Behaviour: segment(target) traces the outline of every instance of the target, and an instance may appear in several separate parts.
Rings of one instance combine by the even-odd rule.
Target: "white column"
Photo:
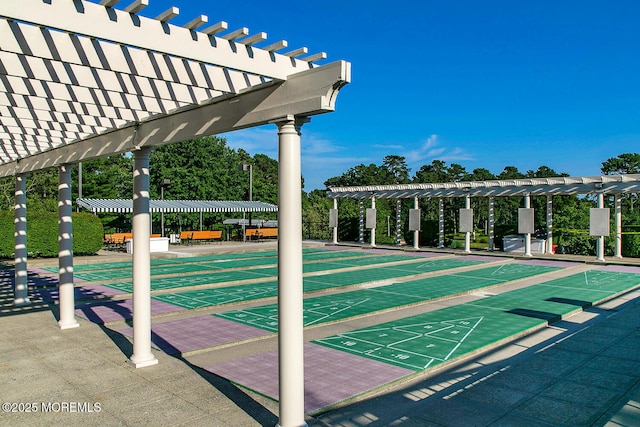
[[[553,195],[547,195],[547,217],[546,221],[547,229],[547,233],[546,254],[552,254],[553,252]]]
[[[604,253],[605,251],[605,236],[597,236],[597,240],[596,261],[605,261]],[[597,207],[601,209],[604,208],[604,194],[601,192],[597,194]]]
[[[338,242],[338,224],[336,221],[336,225],[337,226],[333,227],[333,244],[337,244]],[[337,198],[334,198],[333,203],[333,207],[336,211],[337,213],[338,205]]]
[[[468,232],[465,232],[465,247],[464,252],[466,253],[471,253],[470,246],[471,232],[466,231]],[[469,194],[468,193],[465,197],[465,209],[471,209],[471,199]]]
[[[150,218],[149,207],[150,203],[149,196],[149,155],[151,150],[147,147],[134,152],[133,189],[133,218],[132,222],[133,244],[133,353],[129,361],[137,368],[155,365],[158,361],[151,351],[151,311],[150,288]]]
[[[439,198],[439,239],[438,248],[444,248],[445,244],[445,240],[444,219],[444,200],[443,198]]]
[[[26,175],[16,175],[15,188],[14,229],[15,272],[14,297],[14,304],[16,307],[25,306],[31,304],[28,294],[27,250],[27,229],[26,206]]]
[[[401,199],[397,199],[396,204],[396,231],[395,244],[400,246],[401,242],[401,234],[402,236],[401,223],[402,203]]]
[[[364,200],[360,199],[362,200],[359,200],[359,238],[358,242],[362,244],[364,243]]]
[[[528,256],[528,257],[532,256],[531,251],[531,233],[525,233],[524,238],[525,249],[524,256]],[[531,207],[530,198],[530,194],[526,194],[524,197],[524,208],[530,209],[529,208]]]
[[[73,270],[73,237],[71,187],[71,165],[61,165],[58,171],[59,178],[58,191],[58,251],[59,273],[59,317],[58,326],[62,329],[68,329],[80,326],[75,317],[74,275]]]
[[[419,232],[420,231],[416,230],[414,232],[414,249],[417,250],[419,249]],[[418,197],[414,197],[414,209],[419,209],[419,201]]]
[[[278,342],[279,364],[279,427],[307,426],[304,419],[304,361],[303,312],[302,239],[301,182],[300,127],[303,123],[292,119],[277,123],[279,140],[278,209],[279,232],[278,241]]]
[[[376,230],[375,225],[374,223],[374,228],[370,229],[371,236],[370,237],[371,246],[374,247],[376,246],[376,235],[375,237]],[[375,196],[372,196],[371,199],[371,207],[372,209],[376,209],[376,201]]]
[[[615,206],[615,251],[614,258],[622,258],[622,201],[619,193],[614,196]]]
[[[495,248],[495,215],[494,211],[495,207],[495,197],[491,196],[489,198],[489,251],[493,251]]]

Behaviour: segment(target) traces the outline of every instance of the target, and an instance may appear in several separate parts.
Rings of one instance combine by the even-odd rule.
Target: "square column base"
[[[17,307],[22,307],[31,305],[32,303],[28,297],[26,298],[20,298],[14,299],[14,306]]]
[[[74,320],[73,322],[64,323],[60,322],[58,322],[58,325],[61,330],[76,328],[80,326],[80,325],[78,322]]]
[[[155,365],[159,363],[158,359],[154,357],[154,358],[148,360],[137,362],[135,362],[130,359],[127,360],[127,363],[135,367],[136,368],[142,368]]]

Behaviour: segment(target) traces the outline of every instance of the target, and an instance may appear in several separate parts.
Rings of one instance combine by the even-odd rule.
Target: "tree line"
[[[249,200],[249,173],[238,166],[251,163],[253,170],[253,200],[277,204],[278,162],[263,154],[250,155],[246,150],[229,148],[225,139],[211,136],[158,147],[150,155],[150,195],[152,199],[171,199],[194,200]],[[497,175],[484,168],[476,168],[469,172],[463,165],[436,160],[422,166],[412,174],[403,156],[388,155],[378,164],[361,164],[351,167],[342,174],[325,180],[325,186],[347,186],[476,181],[501,179],[544,178],[569,175],[543,165],[534,170],[520,171],[515,166],[507,166]],[[133,160],[130,155],[122,154],[82,163],[82,198],[131,199]],[[554,197],[554,240],[575,254],[594,254],[595,240],[589,236],[589,208],[595,206],[592,196],[571,196]],[[324,190],[314,190],[308,193],[303,191],[303,232],[305,238],[331,239],[331,232],[328,226],[329,209],[334,206]],[[57,211],[57,170],[49,169],[32,173],[27,180],[27,211]],[[500,197],[495,200],[496,239],[517,231],[517,209],[522,203],[522,197]],[[376,205],[378,217],[376,241],[382,243],[395,243],[396,200],[379,199]],[[339,207],[339,240],[357,241],[359,232],[359,202],[342,198]],[[438,200],[421,199],[422,221],[421,246],[437,245]],[[601,174],[640,173],[640,153],[625,153],[603,161]],[[457,212],[465,204],[462,198],[445,199],[445,228],[447,234],[446,245],[456,242]],[[626,194],[623,200],[623,231],[640,232],[636,194]],[[181,229],[197,229],[200,219],[199,214],[165,214],[165,227],[170,231]],[[487,198],[472,198],[475,225],[480,236],[486,233],[489,213]],[[100,214],[106,232],[131,230],[130,215]],[[0,178],[0,210],[12,210],[14,202],[14,178]],[[532,197],[531,203],[536,213],[535,224],[543,228],[546,223],[546,197]],[[623,239],[623,256],[636,256],[640,250],[638,234],[624,234]],[[413,207],[413,200],[404,200],[402,208],[402,237],[409,245],[414,235],[408,231],[408,210]],[[203,226],[207,230],[219,225],[229,214],[206,214]],[[79,167],[72,170],[72,181],[77,184]],[[159,231],[160,219],[156,214],[153,219],[155,229]],[[607,252],[613,253],[613,239],[608,239]],[[78,198],[78,185],[73,185],[73,199]],[[275,218],[275,214],[259,213],[265,219]]]

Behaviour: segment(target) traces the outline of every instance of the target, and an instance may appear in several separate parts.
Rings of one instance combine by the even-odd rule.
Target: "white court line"
[[[506,264],[504,264],[500,266],[493,272],[492,271],[492,275],[496,273],[502,269]]]
[[[509,281],[516,280],[517,279],[502,279],[486,277],[479,277],[475,276],[467,275],[461,273],[459,274],[455,274],[442,276],[438,276],[443,278],[450,277],[459,277],[477,280],[481,280],[494,282],[497,283],[501,283]]]
[[[317,319],[316,320],[305,324],[305,326],[311,325],[315,323],[317,323],[327,318],[329,318],[335,315],[336,314],[352,308],[364,303],[370,300],[370,298],[366,298],[365,300],[358,302],[360,303],[350,305],[345,307],[342,309],[325,315]],[[315,313],[317,312],[313,311],[317,309],[311,309],[308,311],[311,312]],[[319,310],[323,308],[330,307],[330,306],[319,307],[318,310]]]
[[[446,361],[457,349],[462,343],[477,326],[482,320],[483,320],[484,316],[481,316],[473,327],[472,326],[466,335],[464,336],[445,358]]]

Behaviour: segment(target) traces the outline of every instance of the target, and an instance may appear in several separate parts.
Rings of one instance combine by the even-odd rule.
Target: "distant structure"
[[[414,248],[418,250],[421,212],[417,205],[420,198],[435,198],[439,200],[439,247],[444,247],[444,198],[461,197],[465,199],[465,208],[459,210],[459,232],[465,233],[465,252],[470,252],[470,235],[473,230],[473,213],[470,202],[471,197],[487,197],[489,205],[489,250],[494,250],[494,203],[496,197],[523,196],[523,207],[518,210],[518,233],[523,235],[524,256],[532,256],[531,236],[534,232],[534,213],[530,203],[530,196],[547,196],[547,235],[546,244],[541,246],[543,252],[552,253],[553,231],[553,195],[588,194],[597,194],[598,207],[591,210],[590,234],[598,237],[596,260],[604,262],[604,236],[609,236],[609,209],[604,207],[604,196],[613,195],[615,208],[615,258],[622,258],[622,233],[621,194],[640,192],[640,174],[626,174],[589,177],[564,177],[452,182],[448,183],[425,183],[385,185],[330,187],[327,195],[334,200],[334,207],[330,213],[330,225],[333,229],[333,242],[337,243],[337,220],[338,198],[352,198],[360,201],[360,236],[362,236],[365,222],[363,218],[365,200],[371,200],[371,208],[367,209],[366,228],[371,229],[371,245],[375,247],[375,202],[376,198],[393,199],[414,199],[414,207],[409,214],[409,230],[414,232]]]

